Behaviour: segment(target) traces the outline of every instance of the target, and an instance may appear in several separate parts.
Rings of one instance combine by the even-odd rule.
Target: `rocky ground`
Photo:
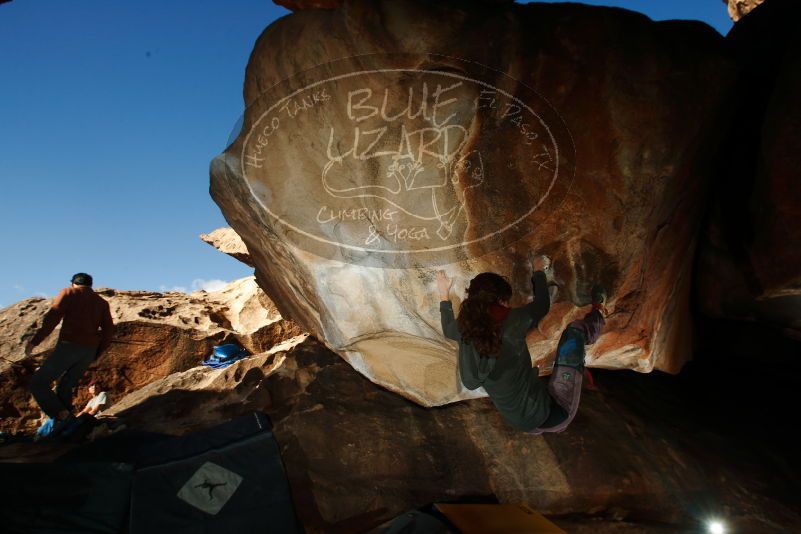
[[[787,357],[801,346],[769,331],[742,328],[733,337],[731,324],[709,323],[710,340],[720,335],[726,346],[712,342],[698,348],[700,357],[679,376],[596,371],[597,390],[585,390],[581,410],[567,433],[534,437],[514,431],[503,422],[488,399],[475,399],[437,408],[423,408],[370,382],[315,339],[302,334],[220,371],[198,366],[168,374],[123,397],[103,414],[128,426],[115,439],[137,430],[177,434],[197,430],[255,410],[269,414],[288,475],[297,513],[307,532],[364,532],[406,510],[441,501],[526,502],[571,532],[692,532],[710,516],[724,517],[735,532],[781,532],[801,528],[801,513],[794,498],[799,487],[799,465],[792,453],[800,445],[786,416],[792,405],[791,392],[797,381],[798,364]],[[0,448],[2,461],[43,461],[90,445],[11,444]],[[759,349],[769,349],[783,361],[785,372],[766,381],[752,374],[752,358]],[[772,342],[754,346],[755,334]]]
[[[581,410],[567,433],[534,437],[514,431],[504,423],[488,399],[469,400],[437,408],[424,408],[371,382],[323,344],[283,318],[250,277],[214,293],[170,294],[103,290],[120,330],[113,346],[86,374],[105,381],[111,404],[101,418],[107,425],[126,425],[112,440],[141,431],[180,434],[204,428],[255,410],[270,415],[286,467],[297,512],[308,532],[364,532],[404,511],[438,501],[524,502],[547,515],[570,532],[692,532],[707,516],[723,516],[741,532],[782,532],[801,527],[801,512],[792,496],[798,492],[800,466],[793,453],[800,444],[790,424],[798,380],[800,344],[777,328],[751,323],[730,323],[700,319],[696,358],[679,376],[596,370],[597,389],[585,389]],[[49,306],[47,300],[29,299],[0,311],[0,387],[3,401],[2,430],[31,433],[39,416],[25,386],[42,356],[24,359],[22,347]],[[52,461],[70,450],[92,456],[92,445],[103,442],[102,431],[93,444],[57,444],[10,443],[0,447],[0,461]],[[235,340],[255,355],[219,370],[198,366],[214,345]],[[771,366],[755,364],[767,353],[771,354]],[[42,353],[53,348],[52,337]]]
[[[422,408],[369,382],[311,337],[287,353],[284,362],[265,377],[240,375],[241,392],[227,399],[203,392],[174,393],[123,414],[136,426],[162,431],[170,429],[163,417],[203,404],[180,422],[186,430],[254,409],[267,412],[273,421],[301,520],[310,532],[358,532],[407,509],[438,501],[473,499],[506,502],[524,502],[560,521],[587,526],[620,522],[620,527],[686,532],[711,515],[725,517],[737,532],[782,532],[801,527],[801,516],[792,496],[798,488],[798,463],[792,459],[791,427],[779,411],[767,415],[762,408],[789,400],[759,385],[743,372],[744,362],[729,362],[729,370],[720,372],[714,362],[693,364],[681,377],[597,371],[598,390],[586,392],[578,418],[566,433],[541,437],[521,434],[507,427],[486,398],[434,409]],[[154,418],[152,407],[162,406]]]

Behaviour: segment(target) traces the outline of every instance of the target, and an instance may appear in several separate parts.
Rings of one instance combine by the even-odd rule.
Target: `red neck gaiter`
[[[508,307],[498,304],[491,304],[489,307],[489,312],[493,319],[499,324],[503,322],[506,318],[509,312],[510,311]]]

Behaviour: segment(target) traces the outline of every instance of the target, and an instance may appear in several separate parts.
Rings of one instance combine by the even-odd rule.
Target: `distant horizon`
[[[269,24],[291,12],[266,0],[214,1],[162,3],[148,0],[127,4],[93,0],[24,2],[16,0],[0,4],[0,47],[9,52],[0,57],[0,69],[8,83],[0,85],[0,114],[3,118],[0,141],[4,150],[0,165],[4,193],[0,202],[3,228],[7,229],[4,260],[0,269],[0,308],[31,297],[52,298],[77,271],[93,274],[96,287],[148,291],[211,289],[252,274],[253,269],[201,241],[198,236],[228,224],[209,195],[208,165],[226,146],[228,137],[243,111],[244,70],[256,39]],[[585,0],[585,4],[620,7],[644,13],[654,19],[702,19],[724,36],[733,25],[721,0],[684,0],[668,3],[634,0],[605,1]]]

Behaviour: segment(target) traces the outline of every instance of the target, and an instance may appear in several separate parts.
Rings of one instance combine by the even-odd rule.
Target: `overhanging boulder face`
[[[575,5],[427,4],[408,1],[349,2],[331,10],[298,12],[271,24],[257,41],[247,69],[244,93],[247,107],[240,135],[211,165],[211,193],[232,228],[242,237],[256,270],[256,279],[282,311],[372,380],[425,406],[440,405],[483,393],[462,390],[456,371],[456,346],[441,335],[434,272],[443,267],[455,280],[452,293],[457,309],[470,278],[485,270],[506,275],[515,289],[514,306],[531,299],[527,258],[532,251],[553,257],[555,274],[551,312],[528,339],[532,359],[546,368],[563,326],[585,313],[591,285],[601,282],[609,289],[612,313],[606,332],[590,352],[592,367],[677,372],[690,355],[689,291],[696,236],[705,188],[715,157],[734,71],[720,36],[700,22],[655,22],[626,10]]]

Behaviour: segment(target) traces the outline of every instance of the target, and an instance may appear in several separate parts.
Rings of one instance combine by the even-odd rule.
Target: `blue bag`
[[[236,344],[223,344],[225,345],[214,346],[212,354],[207,360],[202,362],[203,365],[216,369],[225,367],[235,362],[248,356],[249,354],[247,350]]]

